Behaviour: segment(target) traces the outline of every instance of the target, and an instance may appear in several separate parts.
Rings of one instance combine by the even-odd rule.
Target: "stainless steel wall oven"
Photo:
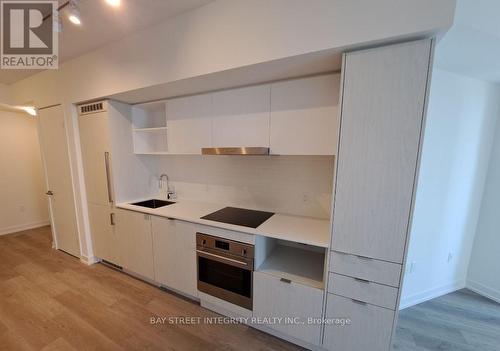
[[[198,232],[196,237],[197,245],[198,284],[198,290],[250,310],[252,310],[253,304],[252,292],[254,261],[254,246],[249,244],[239,242],[220,238]]]

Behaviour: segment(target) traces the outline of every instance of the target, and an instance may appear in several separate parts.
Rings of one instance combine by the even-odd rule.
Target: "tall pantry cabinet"
[[[323,346],[329,350],[372,351],[389,350],[398,309],[402,275],[411,220],[422,133],[424,121],[429,75],[432,57],[432,39],[411,42],[346,53],[343,59],[343,84],[340,134],[332,230],[327,300],[325,318],[350,318],[351,324],[346,326],[326,325],[323,337]]]
[[[114,188],[112,179],[111,148],[109,129],[110,120],[108,112],[108,103],[105,101],[79,106],[79,126],[81,147],[85,178],[87,200],[91,233],[92,233],[94,253],[95,256],[117,265],[121,265],[120,251],[117,244],[118,242],[114,228]]]
[[[90,225],[95,257],[137,272],[149,278],[153,276],[149,267],[146,271],[150,274],[143,274],[144,267],[133,260],[127,260],[127,255],[141,247],[133,239],[137,227],[150,226],[149,219],[142,216],[135,216],[127,211],[117,211],[114,204],[130,199],[139,198],[149,193],[149,182],[150,172],[147,168],[147,164],[133,154],[133,145],[131,135],[132,121],[132,111],[130,105],[115,101],[107,100],[82,105],[78,106],[79,131]],[[152,238],[143,238],[147,241]],[[152,263],[152,251],[150,254]]]

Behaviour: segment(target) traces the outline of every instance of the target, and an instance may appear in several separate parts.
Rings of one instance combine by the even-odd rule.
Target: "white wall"
[[[48,205],[45,194],[45,189],[39,145],[36,120],[25,114],[0,111],[0,192],[1,196],[0,207],[0,234],[10,233],[42,225],[49,224]]]
[[[401,304],[401,308],[418,303],[465,286],[466,276],[478,218],[497,117],[498,90],[494,85],[441,70],[435,69],[433,74],[417,194]],[[415,262],[414,271],[410,274],[411,262]],[[448,263],[448,256],[451,253],[453,257]]]
[[[79,146],[75,141],[76,125],[76,112],[71,104],[121,92],[184,79],[306,53],[330,49],[342,50],[346,48],[439,33],[448,29],[453,21],[455,0],[380,0],[376,2],[361,0],[352,1],[336,0],[254,0],[218,0],[149,28],[88,54],[62,64],[59,70],[45,71],[12,85],[10,90],[14,102],[20,104],[32,100],[37,107],[63,103],[67,122],[72,173],[76,176],[73,180],[80,235],[87,238],[79,241],[84,242],[90,237],[86,215],[85,199],[82,193],[84,186],[82,178],[83,171]],[[82,255],[87,256],[86,247],[82,246]]]
[[[483,196],[478,224],[467,278],[467,287],[475,291],[500,302],[500,191],[500,108],[497,112],[497,120],[496,133],[491,155]],[[497,96],[500,101],[500,86],[497,90]]]
[[[10,95],[9,88],[7,85],[3,84],[0,83],[0,103],[9,104],[10,100]]]
[[[255,208],[269,211],[328,219],[330,211],[333,177],[333,156],[327,156],[178,156],[156,157],[152,160],[157,163],[157,174],[167,173],[172,184],[180,199],[185,199],[218,203],[249,208]]]

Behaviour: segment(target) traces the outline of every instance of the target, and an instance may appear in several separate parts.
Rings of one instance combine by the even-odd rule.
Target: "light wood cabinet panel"
[[[123,262],[121,240],[115,230],[115,228],[112,224],[111,216],[113,212],[111,207],[108,205],[100,205],[89,203],[88,206],[91,234],[93,243],[94,255],[99,258],[120,266],[122,266]]]
[[[402,264],[411,207],[423,119],[431,46],[430,39],[348,53],[344,56],[344,85],[340,142],[334,212],[332,246],[334,250]]]
[[[201,154],[201,148],[212,146],[212,94],[204,94],[167,100],[166,105],[167,131],[168,154]]]
[[[399,287],[402,265],[394,263],[361,257],[354,255],[331,251],[330,256],[330,262],[329,271],[345,275],[395,287]]]
[[[269,147],[270,102],[270,85],[255,86],[229,90],[213,93],[212,143],[213,147]]]
[[[165,286],[191,296],[197,297],[197,277],[196,254],[196,226],[190,223],[152,216],[152,228],[154,244],[154,252],[155,280]]]
[[[335,155],[337,150],[339,121],[339,104],[340,74],[331,74],[273,83],[271,87],[271,109],[270,150],[272,154],[287,155]]]
[[[388,308],[393,310],[395,309],[398,293],[398,289],[393,287],[388,286],[372,282],[362,281],[358,279],[333,273],[329,273],[329,277],[328,292],[338,295],[369,303],[378,306]]]
[[[141,213],[130,211],[117,209],[115,213],[115,225],[118,239],[123,247],[122,252],[123,262],[122,267],[141,276],[154,280],[153,255],[153,247],[151,229],[151,223],[150,216]]]
[[[278,277],[255,271],[253,274],[254,283],[253,312],[253,317],[264,318],[277,318],[281,317],[286,318],[299,318],[299,322],[305,324],[299,324],[287,323],[283,321],[280,323],[268,325],[269,328],[276,330],[292,337],[315,345],[319,345],[321,328],[320,324],[308,324],[308,318],[320,318],[322,313],[323,294],[323,290],[299,284],[293,282],[289,283],[281,281]]]
[[[97,113],[79,116],[79,122],[80,138],[87,194],[87,202],[95,204],[106,205],[110,204],[108,192],[108,183],[105,159],[105,152],[110,152],[108,113],[106,112]]]
[[[388,351],[391,337],[394,315],[395,311],[367,304],[362,304],[355,302],[350,299],[338,296],[332,294],[328,294],[327,301],[327,308],[326,319],[349,318],[352,324],[348,325],[340,325],[330,324],[325,326],[324,340],[323,347],[329,350],[335,351],[339,350],[360,351]]]

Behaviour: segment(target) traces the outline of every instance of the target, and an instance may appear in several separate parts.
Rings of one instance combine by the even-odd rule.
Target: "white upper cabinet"
[[[211,147],[212,143],[212,94],[204,94],[167,100],[166,104],[167,134],[168,154],[200,154],[203,147]]]
[[[340,78],[338,73],[297,79],[273,83],[227,90],[166,100],[164,103],[158,102],[142,104],[134,108],[134,136],[135,154],[175,154],[179,155],[200,154],[203,147],[270,147],[271,154],[288,155],[336,155],[337,151],[339,123],[339,100]]]
[[[271,107],[270,150],[271,154],[290,155],[335,155],[337,150],[339,122],[339,104],[340,74],[330,74],[274,83],[271,86]]]
[[[270,102],[270,85],[255,86],[229,90],[213,93],[212,147],[269,147]]]

